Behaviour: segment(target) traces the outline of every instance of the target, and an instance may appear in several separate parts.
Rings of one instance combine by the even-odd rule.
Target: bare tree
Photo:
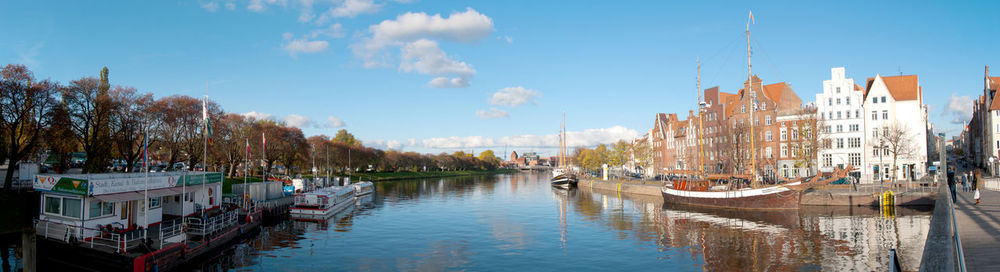
[[[791,154],[795,161],[794,166],[797,168],[802,168],[813,169],[816,164],[816,160],[820,152],[829,148],[828,141],[826,134],[819,133],[820,129],[825,126],[825,122],[816,118],[816,108],[807,107],[799,111],[796,115],[802,117],[796,121],[791,125],[792,130],[790,134],[796,135],[789,143],[789,147],[792,151]]]
[[[110,91],[112,112],[110,120],[111,136],[117,156],[126,162],[124,169],[127,172],[135,172],[134,166],[141,158],[144,138],[148,138],[146,144],[151,145],[156,144],[156,138],[152,134],[156,133],[159,122],[152,110],[154,102],[152,94],[139,94],[135,88],[117,86]]]
[[[111,119],[111,101],[107,86],[106,67],[101,74],[101,79],[89,77],[72,81],[68,87],[63,90],[63,102],[72,120],[72,128],[87,157],[83,170],[88,173],[103,172],[110,163],[111,139],[110,125]]]
[[[891,181],[896,181],[897,177],[898,162],[899,158],[906,159],[917,154],[917,149],[907,126],[896,121],[885,127],[883,127],[881,132],[875,140],[876,143],[882,143],[886,151],[892,155]]]
[[[56,105],[53,95],[60,88],[56,83],[46,80],[36,82],[32,73],[24,65],[8,65],[0,71],[0,106],[0,131],[3,137],[3,143],[0,157],[8,159],[8,170],[4,179],[4,188],[9,190],[12,184],[14,171],[9,171],[16,168],[19,162],[28,158],[35,152],[44,129],[48,126],[52,116],[51,112]]]

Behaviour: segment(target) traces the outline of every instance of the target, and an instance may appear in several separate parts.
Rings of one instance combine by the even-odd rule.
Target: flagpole
[[[262,155],[261,159],[263,160],[264,164],[262,167],[262,170],[263,182],[267,182],[267,172],[266,149],[266,135],[263,131],[262,134]]]
[[[248,172],[249,156],[250,156],[249,149],[249,139],[246,139],[246,148],[245,165],[243,189],[244,201],[244,207],[248,207],[248,201],[247,196],[248,192],[247,181]]]
[[[149,206],[148,187],[149,175],[147,159],[148,155],[147,153],[148,143],[148,129],[144,131],[143,154],[144,166],[146,166],[145,176],[144,199],[142,202],[144,205],[144,217],[143,236],[144,240],[148,239],[148,210]]]
[[[204,192],[207,185],[207,147],[209,134],[208,127],[209,127],[207,111],[207,95],[205,95],[203,101],[204,121],[203,142],[204,146],[203,151],[203,170],[202,189]],[[212,196],[206,195],[210,198]]]

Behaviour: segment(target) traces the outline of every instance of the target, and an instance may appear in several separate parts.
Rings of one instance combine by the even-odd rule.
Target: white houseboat
[[[372,194],[374,191],[374,186],[372,182],[361,182],[357,183],[351,185],[353,186],[355,193],[355,197],[361,197]]]
[[[295,195],[294,200],[294,204],[290,209],[290,214],[293,218],[302,219],[323,219],[340,210],[354,203],[355,189],[350,186],[332,186],[305,193]]]
[[[60,258],[56,263],[69,264],[70,268],[93,270],[119,270],[125,268],[136,271],[168,269],[182,264],[186,259],[202,254],[260,224],[259,209],[222,204],[222,174],[217,172],[164,172],[159,173],[118,173],[62,175],[36,175],[33,181],[33,189],[39,193],[40,208],[35,227],[40,247],[48,252],[69,254],[42,254],[41,264],[46,263],[44,257]],[[87,261],[93,258],[114,259],[118,262],[95,263]],[[188,246],[211,242],[211,246]],[[79,260],[69,260],[67,255],[72,255]],[[177,255],[188,256],[178,260]]]

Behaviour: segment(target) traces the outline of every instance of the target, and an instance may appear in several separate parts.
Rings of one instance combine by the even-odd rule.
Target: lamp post
[[[884,146],[884,142],[880,141],[877,152],[879,156],[880,161],[879,168],[879,176],[880,184],[884,184],[884,180],[883,178],[884,176],[883,171],[884,173],[883,151],[885,147]]]

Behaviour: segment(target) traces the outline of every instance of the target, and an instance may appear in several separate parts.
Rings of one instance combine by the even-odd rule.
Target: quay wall
[[[608,181],[592,179],[587,179],[578,181],[578,187],[586,187],[619,192],[624,193],[657,196],[662,196],[659,184],[642,184],[632,183],[632,181],[622,181],[608,180]]]

